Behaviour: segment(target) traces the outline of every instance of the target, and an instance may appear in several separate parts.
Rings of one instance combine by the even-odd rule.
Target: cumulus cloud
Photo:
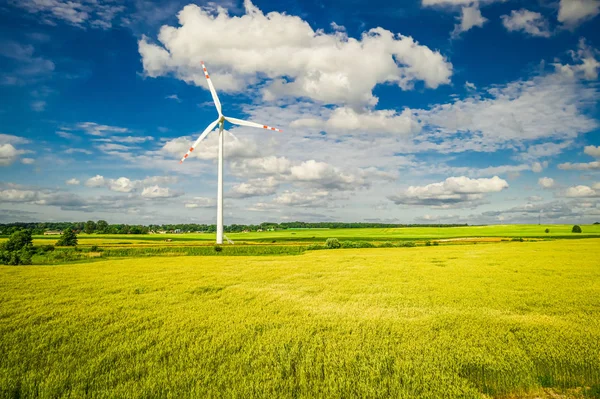
[[[505,28],[509,31],[522,31],[532,36],[549,38],[551,34],[548,20],[539,13],[530,11],[525,9],[518,10],[513,10],[510,15],[505,15],[501,16],[502,22]]]
[[[584,149],[584,153],[591,156],[596,158],[600,158],[600,146],[586,146]]]
[[[562,23],[568,27],[573,28],[585,21],[593,18],[600,13],[600,1],[596,0],[560,0],[559,8],[558,21]]]
[[[25,154],[31,152],[31,151],[19,149],[17,146],[29,143],[29,140],[22,137],[12,135],[4,134],[0,134],[0,166],[8,166],[12,164],[17,160],[20,155]],[[30,158],[25,158],[21,160],[25,164],[32,163]]]
[[[97,175],[93,177],[88,179],[84,184],[88,187],[101,187],[105,185],[105,181],[104,177],[100,175]]]
[[[12,144],[6,143],[8,144],[0,144],[0,166],[7,166],[12,164],[16,159],[20,153]]]
[[[598,79],[598,71],[600,68],[600,62],[596,59],[600,54],[598,50],[588,45],[584,38],[581,38],[579,42],[577,51],[571,51],[570,54],[575,64],[567,64],[555,63],[554,65],[558,73],[564,74],[566,76],[571,78],[576,77],[588,80],[594,80]]]
[[[75,178],[72,178],[64,182],[68,185],[79,185],[80,183],[80,181],[79,180]]]
[[[600,196],[600,193],[588,186],[582,185],[577,185],[579,186],[570,187],[565,191],[565,196],[571,198],[584,198],[595,197]]]
[[[112,191],[129,193],[135,189],[135,186],[133,182],[129,179],[125,177],[120,177],[120,178],[112,180],[112,179],[108,182],[109,188]]]
[[[462,33],[467,31],[475,27],[482,27],[487,20],[487,18],[483,17],[480,10],[478,5],[476,4],[467,7],[463,7],[461,11],[460,22],[456,24],[452,33],[452,37],[456,38]]]
[[[308,23],[299,17],[277,12],[265,14],[248,0],[244,0],[245,14],[240,17],[229,16],[226,9],[191,5],[184,7],[178,15],[180,27],[163,26],[158,36],[159,44],[152,43],[146,36],[138,42],[145,75],[155,77],[172,74],[184,81],[205,87],[205,79],[200,66],[200,59],[207,60],[212,79],[218,90],[234,92],[241,90],[263,78],[268,79],[262,95],[266,101],[281,97],[304,97],[330,104],[375,105],[377,100],[372,91],[376,84],[393,83],[404,89],[411,89],[416,82],[421,81],[431,89],[450,82],[453,66],[438,52],[416,42],[413,38],[378,28],[371,29],[359,39],[348,37],[341,29],[330,34],[313,30]]]
[[[31,158],[22,158],[20,162],[26,165],[30,165],[34,163],[35,163],[35,159]]]
[[[428,206],[434,208],[473,207],[480,205],[485,194],[502,191],[503,189],[508,188],[508,183],[504,180],[496,176],[489,178],[472,179],[464,176],[459,177],[449,177],[445,181],[438,183],[434,183],[423,186],[411,186],[399,194],[388,197],[390,200],[399,205]]]
[[[538,180],[538,184],[542,187],[548,189],[548,188],[552,188],[555,184],[555,183],[554,179],[547,177],[543,177]]]

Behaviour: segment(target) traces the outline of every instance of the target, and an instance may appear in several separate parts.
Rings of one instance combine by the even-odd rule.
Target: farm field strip
[[[600,225],[582,225],[583,234],[571,234],[572,225],[496,225],[494,226],[476,226],[440,228],[434,227],[348,229],[308,229],[256,232],[246,233],[227,233],[228,237],[238,244],[250,245],[255,244],[287,244],[304,245],[312,243],[323,243],[327,238],[334,237],[340,240],[355,241],[433,240],[471,238],[489,238],[493,237],[506,238],[512,238],[516,237],[545,239],[558,238],[576,238],[600,236]],[[84,234],[78,235],[80,245],[93,246],[91,245],[120,247],[135,246],[162,246],[213,245],[215,238],[214,233],[188,233],[182,234],[126,235]],[[34,245],[41,245],[52,244],[58,240],[58,236],[34,236]],[[545,229],[549,229],[550,233],[545,233]]]

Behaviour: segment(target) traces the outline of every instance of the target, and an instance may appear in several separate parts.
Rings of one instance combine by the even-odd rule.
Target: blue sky
[[[215,222],[217,133],[212,132],[183,165],[178,161],[203,129],[217,117],[199,61],[204,60],[221,99],[224,114],[282,128],[283,133],[226,125],[225,224],[267,221],[377,221],[397,223],[528,223],[588,223],[600,221],[600,120],[598,75],[600,71],[600,0],[519,1],[515,0],[424,0],[399,2],[369,1],[227,1],[223,2],[86,0],[21,0],[0,4],[0,222],[107,219],[111,223]]]

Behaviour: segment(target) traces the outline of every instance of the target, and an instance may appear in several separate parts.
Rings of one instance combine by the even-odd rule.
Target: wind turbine
[[[236,125],[259,128],[281,132],[282,130],[262,124],[224,116],[222,112],[221,104],[207,70],[202,60],[201,64],[216,108],[218,112],[218,118],[207,127],[190,148],[180,161],[180,165],[191,154],[199,143],[215,128],[218,123],[219,127],[218,169],[217,215],[217,225],[216,244],[223,244],[223,162],[224,132],[223,134],[224,120]]]

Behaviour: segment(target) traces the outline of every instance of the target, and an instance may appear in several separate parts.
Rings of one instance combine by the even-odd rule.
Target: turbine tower
[[[224,116],[222,113],[222,108],[221,104],[203,61],[201,61],[202,67],[216,108],[218,112],[218,118],[207,127],[198,138],[183,157],[180,162],[181,164],[191,154],[199,143],[219,124],[218,170],[217,212],[217,225],[216,244],[223,244],[223,168],[224,132],[223,134],[224,120],[233,124],[243,126],[254,127],[281,132],[282,130],[273,127],[239,119]]]

